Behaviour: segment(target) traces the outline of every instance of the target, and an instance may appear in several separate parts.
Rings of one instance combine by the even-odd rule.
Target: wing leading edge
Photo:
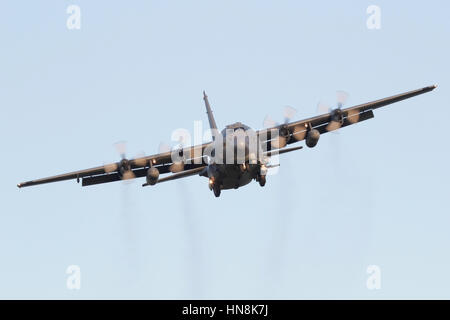
[[[261,138],[267,142],[267,150],[271,150],[271,143],[269,143],[272,139],[271,132],[276,132],[280,133],[285,132],[286,144],[294,143],[305,139],[308,130],[313,129],[317,129],[321,134],[356,123],[370,119],[374,117],[373,110],[391,104],[429,92],[435,89],[438,85],[434,85],[385,98],[362,104],[347,108],[341,110],[342,114],[341,123],[336,127],[332,126],[333,116],[332,112],[302,120],[280,125],[270,128],[259,130],[257,133]]]
[[[78,183],[82,179],[82,186],[86,186],[122,180],[125,178],[119,174],[119,168],[122,162],[118,162],[83,170],[75,171],[59,175],[18,183],[17,187],[21,188],[31,186],[49,183],[76,179]],[[157,168],[161,174],[173,172],[172,163],[172,152],[167,152],[129,160],[129,168],[132,173],[132,178],[145,177],[149,167],[153,166]],[[212,143],[206,143],[201,145],[184,148],[182,152],[187,160],[191,160],[190,163],[185,164],[182,170],[189,170],[200,167],[205,165],[205,161],[203,157],[203,150]]]

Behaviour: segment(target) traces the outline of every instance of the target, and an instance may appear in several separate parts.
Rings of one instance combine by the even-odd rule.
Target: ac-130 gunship
[[[208,185],[216,197],[220,196],[221,190],[230,189],[236,189],[249,183],[253,180],[257,181],[261,186],[265,186],[267,170],[271,167],[270,160],[271,156],[299,150],[302,146],[288,147],[286,146],[305,140],[306,147],[313,148],[317,144],[322,134],[364,121],[373,118],[375,109],[419,95],[433,90],[438,86],[434,85],[347,108],[342,108],[341,104],[326,113],[303,120],[276,124],[268,128],[256,131],[239,122],[227,126],[219,133],[207,96],[204,91],[204,100],[213,140],[199,145],[184,147],[161,153],[133,159],[126,159],[124,155],[119,162],[40,179],[22,182],[17,185],[19,188],[36,185],[67,180],[81,181],[83,186],[87,186],[142,177],[146,177],[146,182],[141,186],[152,186],[159,183],[195,175],[202,176],[208,178]]]

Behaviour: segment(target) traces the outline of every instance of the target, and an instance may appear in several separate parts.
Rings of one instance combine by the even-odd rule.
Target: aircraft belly
[[[248,168],[243,173],[239,165],[223,165],[220,169],[221,175],[221,179],[222,189],[232,189],[240,187],[250,183],[256,174],[256,168]]]

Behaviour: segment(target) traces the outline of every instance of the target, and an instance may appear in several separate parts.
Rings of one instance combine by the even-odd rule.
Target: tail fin
[[[205,105],[207,112],[207,113],[211,131],[212,130],[217,130],[217,126],[214,118],[212,112],[208,99],[208,97],[205,92],[204,90],[203,92]]]

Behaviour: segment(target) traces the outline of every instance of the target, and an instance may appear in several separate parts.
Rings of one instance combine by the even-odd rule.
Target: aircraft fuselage
[[[248,184],[254,179],[259,180],[262,171],[261,167],[263,164],[257,156],[262,154],[262,146],[260,142],[249,138],[254,133],[251,128],[239,122],[228,126],[223,130],[221,136],[223,141],[219,142],[223,149],[219,151],[216,146],[215,154],[216,158],[208,165],[207,174],[210,180],[210,188],[213,189],[215,187],[221,190],[230,189],[235,189]],[[256,145],[251,146],[251,143],[256,143]],[[220,153],[220,158],[217,157]]]

